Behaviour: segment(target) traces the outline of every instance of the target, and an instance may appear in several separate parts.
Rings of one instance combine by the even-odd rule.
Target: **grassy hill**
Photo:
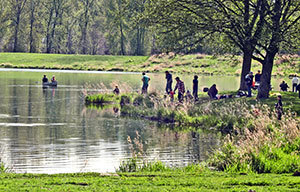
[[[174,73],[187,73],[213,75],[240,75],[241,71],[242,60],[242,56],[222,55],[214,55],[216,56],[199,54],[191,55],[175,55],[174,53],[155,55],[150,57],[146,56],[118,56],[96,55],[75,55],[53,54],[41,54],[19,53],[0,53],[0,67],[5,68],[24,68],[53,69],[84,70],[107,71],[118,71],[139,72],[143,71],[152,72],[163,72],[168,70]],[[273,75],[284,76],[297,73],[300,76],[300,56],[296,55],[283,55],[277,57],[273,71]],[[253,60],[252,71],[256,72],[257,70],[261,69],[261,65],[257,62]]]

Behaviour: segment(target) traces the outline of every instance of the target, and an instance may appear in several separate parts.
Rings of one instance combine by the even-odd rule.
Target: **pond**
[[[16,173],[51,173],[96,172],[114,172],[122,160],[131,157],[131,151],[126,137],[136,138],[136,131],[141,135],[141,139],[144,145],[144,150],[149,160],[160,160],[170,166],[181,166],[191,163],[205,160],[211,150],[218,146],[220,136],[216,133],[203,131],[197,132],[177,132],[153,122],[141,120],[126,119],[114,114],[112,109],[99,110],[87,108],[84,104],[82,93],[85,84],[97,84],[102,83],[109,87],[112,82],[126,83],[138,91],[141,85],[141,75],[137,73],[122,73],[42,70],[24,70],[0,69],[0,159]],[[199,84],[200,88],[216,83],[220,90],[237,90],[239,83],[239,77],[204,76],[199,78]],[[163,74],[150,74],[151,81],[150,89],[164,90],[165,79]],[[44,73],[49,77],[55,75],[59,83],[58,87],[43,89],[41,85],[41,79]],[[181,76],[188,88],[191,87],[192,76]]]

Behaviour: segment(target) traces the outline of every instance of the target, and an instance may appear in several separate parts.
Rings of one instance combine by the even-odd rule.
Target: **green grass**
[[[120,97],[114,94],[96,94],[94,95],[88,95],[85,97],[85,101],[87,105],[92,104],[96,104],[100,105],[112,103],[119,100],[120,98]]]
[[[130,68],[146,61],[148,57],[144,56],[118,56],[80,55],[51,54],[40,54],[18,53],[0,53],[0,67],[13,68],[28,68],[51,69],[64,69],[77,70],[114,71],[129,71]]]
[[[257,192],[268,191],[299,191],[300,185],[300,177],[295,177],[290,174],[252,174],[248,175],[209,171],[197,170],[190,171],[182,170],[172,170],[174,171],[156,172],[123,173],[108,175],[110,174],[89,173],[67,174],[50,175],[30,174],[0,174],[0,191],[131,191],[204,191],[247,191],[253,190]]]
[[[116,71],[139,72],[143,71],[150,72],[163,72],[168,70],[174,73],[186,73],[212,75],[240,75],[242,63],[242,56],[220,55],[214,55],[216,56],[198,54],[194,55],[178,55],[168,54],[154,55],[150,57],[146,56],[131,56],[83,55],[46,54],[14,53],[0,53],[0,67],[5,68],[21,68],[58,69],[81,70],[108,71]],[[273,75],[281,76],[285,76],[296,73],[300,75],[300,56],[279,56],[275,62],[273,69]],[[253,60],[252,69],[255,72],[263,67],[258,62],[254,61]]]
[[[249,98],[245,97],[210,101],[206,94],[199,94],[200,102],[196,105],[189,103],[181,105],[176,102],[175,103],[171,103],[165,100],[156,93],[151,93],[147,96],[144,96],[136,94],[126,94],[121,96],[121,99],[119,96],[107,97],[112,94],[100,94],[88,96],[86,98],[86,103],[96,103],[101,104],[109,101],[115,104],[122,103],[124,99],[128,100],[125,104],[121,104],[121,114],[123,117],[148,119],[166,123],[175,123],[175,127],[181,130],[195,130],[205,128],[213,128],[216,130],[226,133],[232,131],[233,127],[237,127],[250,126],[249,121],[244,114],[240,112],[240,108],[246,108],[250,111],[252,106],[257,104],[261,107],[267,104],[272,111],[277,101],[277,95],[281,93],[283,100],[284,112],[292,111],[300,118],[300,100],[298,97],[297,93],[287,92],[271,92],[269,99],[266,99],[257,101],[255,97]],[[224,92],[220,94],[230,94],[235,95],[235,92]],[[101,103],[97,101],[101,99]]]

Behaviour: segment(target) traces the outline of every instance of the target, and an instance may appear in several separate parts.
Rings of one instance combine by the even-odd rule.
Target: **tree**
[[[145,11],[146,0],[132,0],[127,2],[129,11],[129,13],[128,17],[132,19],[130,19],[130,24],[132,33],[130,44],[131,42],[131,50],[133,51],[133,55],[144,55],[145,53],[145,40],[147,31],[146,27],[143,22],[144,21],[139,18],[141,18]]]
[[[80,0],[80,5],[78,6],[82,7],[82,11],[80,15],[79,24],[81,31],[81,42],[82,48],[81,52],[82,54],[86,54],[88,51],[88,43],[87,39],[88,33],[87,35],[89,24],[93,21],[94,15],[98,15],[94,12],[96,12],[98,7],[97,5],[97,1],[95,0]]]
[[[2,45],[3,38],[4,38],[7,31],[8,26],[9,24],[8,9],[6,9],[6,2],[4,0],[0,0],[0,46]],[[1,51],[2,47],[0,47],[0,49]]]
[[[126,41],[126,35],[125,31],[128,29],[127,22],[128,17],[127,16],[126,2],[122,0],[109,0],[104,3],[106,9],[105,13],[106,17],[106,26],[108,27],[108,31],[107,36],[109,44],[110,49],[114,54],[125,55],[126,53],[126,47],[125,49]]]
[[[66,0],[50,0],[47,4],[46,2],[46,7],[48,11],[47,25],[46,34],[46,53],[52,53],[54,39],[57,27],[57,25],[58,25],[62,24],[62,20],[63,12],[65,7],[64,6],[66,2]]]
[[[256,55],[251,56],[263,65],[261,81],[261,84],[259,89],[258,98],[268,98],[269,96],[270,87],[272,71],[276,54],[278,54],[281,46],[288,45],[292,48],[293,47],[299,51],[299,46],[300,34],[299,30],[300,22],[300,1],[290,0],[270,0],[264,2],[264,6],[268,7],[268,13],[265,18],[266,22],[266,26],[264,31],[264,35],[259,42],[256,48]]]
[[[196,47],[206,38],[217,33],[224,35],[233,45],[238,47],[243,53],[243,58],[242,71],[240,85],[240,89],[246,90],[245,77],[250,71],[252,58],[256,45],[262,33],[264,22],[264,18],[266,14],[266,8],[263,0],[252,1],[250,0],[209,0],[203,1],[181,0],[149,0],[147,19],[153,25],[157,26],[160,34],[167,34],[171,47],[175,47],[179,50],[189,47]]]
[[[24,14],[24,10],[27,0],[9,0],[11,17],[12,25],[14,29],[13,36],[13,47],[12,51],[15,52],[20,51],[19,42],[19,38],[20,26],[22,22],[22,17],[20,17]]]
[[[32,53],[38,52],[38,45],[40,40],[39,36],[38,31],[42,31],[43,26],[42,25],[42,2],[39,0],[30,0],[29,4],[28,2],[29,10],[29,33],[29,52]]]

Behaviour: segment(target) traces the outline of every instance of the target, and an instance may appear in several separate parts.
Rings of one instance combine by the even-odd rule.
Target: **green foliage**
[[[86,105],[87,104],[92,104],[90,103],[96,104],[100,104],[111,103],[116,100],[118,96],[117,96],[113,94],[98,94],[94,95],[87,95],[85,98]]]
[[[117,171],[118,172],[149,172],[170,171],[171,169],[161,162],[160,161],[150,162],[149,163],[143,159],[139,158],[130,158],[121,162]]]

